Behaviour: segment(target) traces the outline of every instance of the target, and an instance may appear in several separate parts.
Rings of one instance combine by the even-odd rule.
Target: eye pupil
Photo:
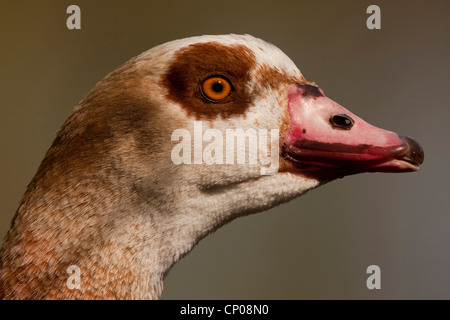
[[[222,92],[224,88],[222,83],[220,82],[222,81],[219,81],[215,82],[212,86],[212,90],[217,93],[218,93]]]

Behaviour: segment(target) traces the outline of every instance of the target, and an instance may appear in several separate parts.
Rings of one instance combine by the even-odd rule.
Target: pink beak
[[[324,179],[331,179],[362,172],[408,172],[418,170],[424,158],[423,150],[419,144],[410,137],[400,136],[393,132],[374,127],[325,96],[323,91],[317,87],[309,85],[290,85],[288,92],[288,105],[291,123],[289,131],[285,139],[283,154],[285,158],[293,163],[294,171]]]

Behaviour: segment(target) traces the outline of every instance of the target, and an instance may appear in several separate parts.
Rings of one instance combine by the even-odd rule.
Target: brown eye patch
[[[248,84],[251,79],[250,71],[255,67],[255,58],[253,54],[246,46],[237,44],[226,46],[216,42],[209,42],[190,45],[176,52],[172,63],[162,78],[162,85],[167,88],[167,98],[181,105],[188,113],[198,119],[213,119],[220,116],[224,118],[232,116],[242,115],[254,100],[254,94],[249,92]],[[231,83],[233,92],[226,97],[219,99],[209,97],[205,91],[204,81],[219,76]],[[215,98],[221,98],[219,93]],[[218,92],[219,86],[215,85]]]

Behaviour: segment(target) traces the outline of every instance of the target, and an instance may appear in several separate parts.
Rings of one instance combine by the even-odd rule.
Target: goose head
[[[167,271],[203,237],[237,217],[263,211],[290,200],[322,184],[347,175],[365,172],[405,172],[418,170],[423,160],[423,150],[413,139],[372,126],[329,98],[314,82],[306,80],[293,62],[274,45],[248,35],[197,36],[174,41],[156,47],[132,59],[104,78],[76,107],[62,127],[23,197],[3,246],[0,276],[0,296],[4,298],[120,298],[158,298],[162,291],[162,281]],[[80,286],[74,289],[67,285],[69,266],[79,267]]]

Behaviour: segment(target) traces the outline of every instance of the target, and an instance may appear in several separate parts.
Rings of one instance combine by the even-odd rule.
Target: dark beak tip
[[[424,153],[423,149],[417,141],[416,141],[412,138],[408,136],[400,136],[400,137],[408,147],[405,156],[406,156],[414,162],[419,165],[423,163],[424,159]]]

